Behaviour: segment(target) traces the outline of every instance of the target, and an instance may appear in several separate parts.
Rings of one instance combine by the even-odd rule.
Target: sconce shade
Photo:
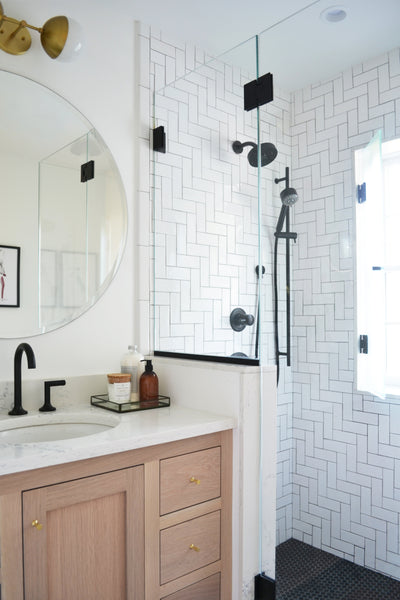
[[[64,47],[61,53],[58,58],[58,62],[71,62],[75,60],[79,57],[82,50],[84,46],[84,36],[82,28],[79,23],[72,18],[68,17],[68,36]]]
[[[43,26],[40,37],[42,46],[46,53],[53,59],[57,58],[61,53],[64,48],[68,35],[69,26],[67,17],[63,16],[57,16],[49,19]]]

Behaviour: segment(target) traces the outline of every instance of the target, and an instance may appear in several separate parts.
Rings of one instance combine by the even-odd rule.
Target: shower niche
[[[249,111],[244,110],[244,85],[262,75],[257,72],[256,37],[217,59],[210,61],[154,93],[154,127],[164,126],[166,138],[166,152],[154,151],[152,156],[154,205],[154,353],[227,362],[240,362],[257,365],[262,354],[264,364],[274,362],[273,317],[273,260],[274,230],[281,206],[278,186],[274,182],[290,163],[289,96],[275,88],[272,102]],[[277,258],[280,265],[284,259],[284,247]],[[278,310],[284,310],[284,301]]]

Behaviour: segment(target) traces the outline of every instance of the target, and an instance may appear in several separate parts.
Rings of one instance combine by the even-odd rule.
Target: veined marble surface
[[[65,423],[91,421],[94,417],[97,423],[107,423],[111,421],[115,426],[103,432],[77,438],[49,442],[31,443],[0,443],[0,476],[13,473],[115,453],[169,442],[230,429],[236,426],[234,418],[177,406],[134,412],[120,415],[97,407],[80,405],[69,407],[61,407],[54,413],[31,412],[27,415],[10,417],[7,413],[0,413],[0,431],[7,427],[22,427],[26,424],[38,425],[51,422],[52,418]]]

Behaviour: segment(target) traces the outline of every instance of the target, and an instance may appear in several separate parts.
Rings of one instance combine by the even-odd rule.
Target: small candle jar
[[[113,373],[107,375],[108,381],[108,392],[109,400],[118,404],[126,403],[130,401],[131,389],[131,375],[128,373]]]

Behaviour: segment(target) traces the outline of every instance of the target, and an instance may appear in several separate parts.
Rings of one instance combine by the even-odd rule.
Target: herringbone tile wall
[[[234,308],[241,307],[256,318],[257,312],[258,284],[256,270],[259,260],[258,170],[248,164],[247,148],[238,156],[232,151],[232,143],[236,140],[257,142],[257,113],[243,111],[243,86],[255,76],[229,64],[228,57],[212,61],[157,91],[154,110],[156,126],[163,125],[167,133],[167,153],[155,153],[154,169],[155,211],[155,335],[157,350],[228,356],[240,351],[251,357],[255,355],[255,324],[240,332],[234,332],[229,323],[229,315]],[[269,296],[263,304],[262,323],[271,330],[272,308],[271,285],[271,231],[280,207],[279,190],[272,179],[282,174],[290,158],[290,99],[288,95],[275,92],[274,103],[260,111],[260,139],[276,144],[279,150],[277,159],[261,171],[261,203],[263,248],[262,261],[267,271],[261,286]],[[167,60],[172,71],[172,46],[163,40],[152,37],[152,57],[155,68],[154,75],[160,79],[156,67]]]
[[[332,80],[295,92],[292,101],[292,158],[294,183],[303,198],[295,207],[295,225],[299,235],[293,264],[295,365],[293,369],[294,388],[293,399],[293,515],[289,514],[287,528],[292,517],[293,537],[400,579],[399,515],[400,511],[400,400],[381,402],[375,398],[355,391],[355,321],[354,218],[355,188],[353,169],[354,150],[367,144],[378,129],[382,129],[384,141],[400,135],[400,71],[399,48],[390,53],[348,70]]]

